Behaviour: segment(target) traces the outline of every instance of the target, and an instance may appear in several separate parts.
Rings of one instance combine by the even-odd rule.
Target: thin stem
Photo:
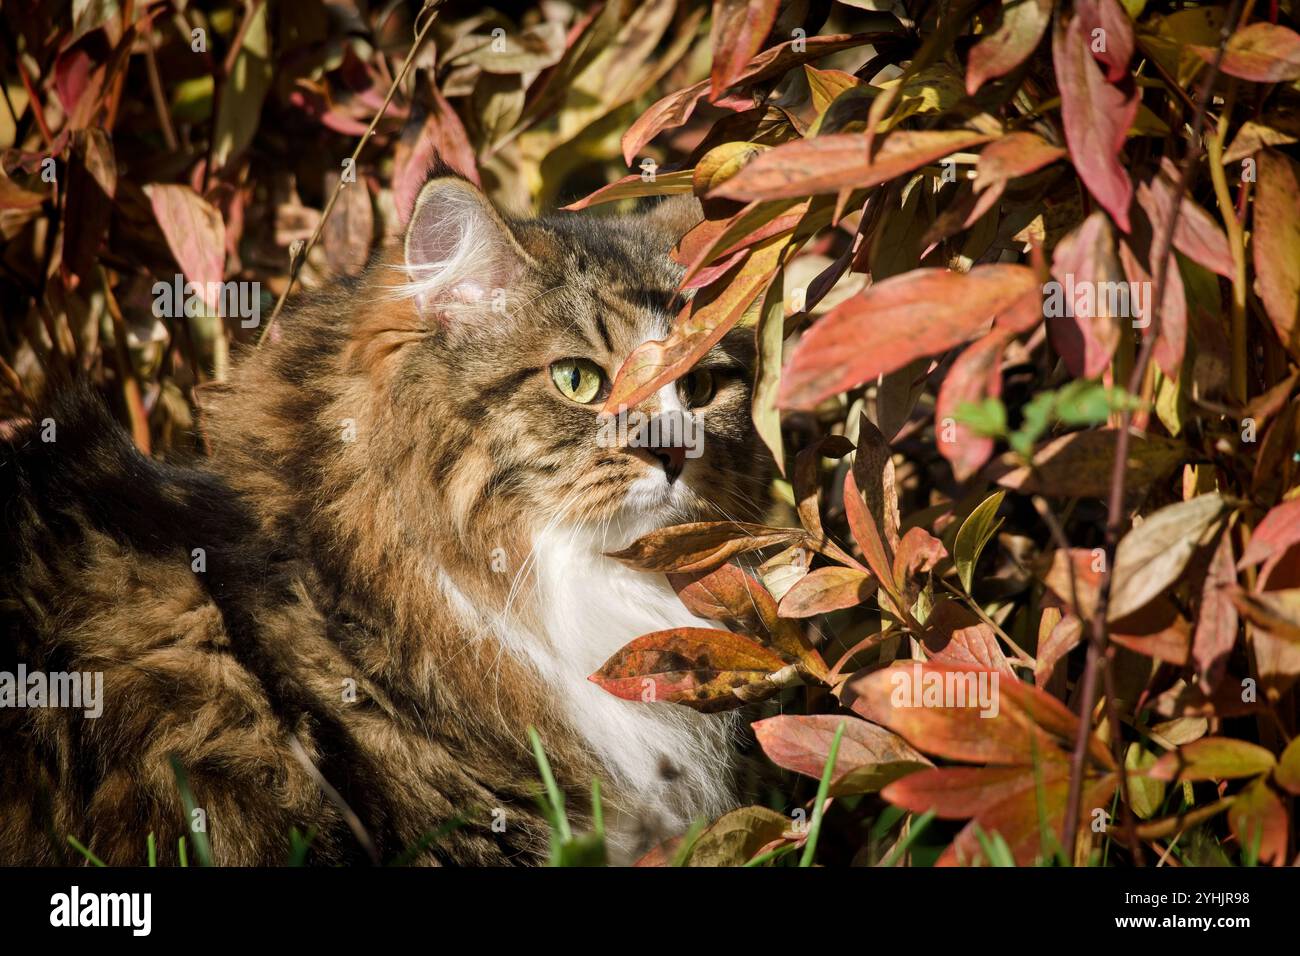
[[[1105,533],[1105,562],[1091,624],[1091,635],[1084,678],[1079,724],[1071,760],[1071,777],[1065,817],[1065,846],[1072,856],[1076,845],[1088,742],[1091,731],[1091,716],[1097,692],[1097,674],[1107,650],[1108,639],[1107,620],[1115,552],[1122,527],[1124,494],[1132,410],[1126,407],[1117,440],[1108,499],[1108,515]],[[1214,59],[1198,91],[1197,111],[1190,128],[1191,134],[1175,191],[1168,221],[1161,228],[1159,223],[1152,244],[1152,264],[1154,275],[1151,321],[1129,382],[1129,394],[1137,394],[1143,383],[1161,328],[1162,308],[1170,261],[1173,235],[1193,170],[1200,158],[1203,140],[1195,133],[1201,128],[1214,86],[1218,78],[1226,44],[1238,17],[1242,0],[1235,0],[1223,24]]]
[[[404,80],[420,47],[436,19],[437,11],[444,0],[426,0],[420,15],[428,14],[426,21],[417,33],[400,70],[389,89],[383,102],[358,142],[351,156],[350,165],[355,168],[361,152],[373,134],[380,120],[386,113],[396,91]],[[278,298],[270,318],[260,332],[256,344],[259,348],[277,319],[307,257],[322,235],[324,227],[343,189],[347,184],[347,178],[341,176],[329,200],[315,229],[305,246],[291,253],[289,281]]]

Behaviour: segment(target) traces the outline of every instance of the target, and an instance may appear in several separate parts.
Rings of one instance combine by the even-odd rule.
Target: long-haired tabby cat
[[[646,414],[689,407],[704,420],[703,456],[685,459],[677,448],[604,447],[596,417],[617,368],[638,343],[663,336],[680,302],[670,248],[699,208],[672,200],[641,216],[506,219],[466,180],[439,171],[422,190],[404,237],[354,282],[312,295],[279,323],[279,335],[246,355],[203,412],[212,458],[184,467],[141,457],[89,389],[65,389],[25,432],[0,447],[0,672],[103,673],[102,715],[55,707],[0,707],[0,864],[77,862],[66,841],[72,835],[109,864],[143,864],[151,831],[163,863],[175,861],[179,839],[201,817],[217,864],[280,864],[290,856],[292,832],[311,833],[310,861],[390,860],[425,842],[421,861],[466,864],[531,863],[545,859],[549,829],[536,803],[538,773],[526,728],[537,727],[577,827],[588,819],[591,778],[600,777],[613,853],[625,860],[655,840],[733,804],[732,722],[668,704],[620,701],[587,677],[628,640],[655,629],[702,623],[683,607],[663,577],[633,571],[604,556],[649,530],[684,520],[752,516],[761,449],[749,423],[750,334],[729,334],[690,375],[645,402]],[[201,816],[184,809],[172,755],[183,769]]]

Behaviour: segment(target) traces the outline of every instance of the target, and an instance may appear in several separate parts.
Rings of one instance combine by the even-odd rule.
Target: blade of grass
[[[412,845],[392,860],[388,865],[395,867],[410,865],[423,851],[465,823],[466,819],[462,816],[457,816],[424,835]]]
[[[152,868],[157,867],[157,850],[155,834],[151,831],[147,837],[147,852],[148,866]]]
[[[671,866],[676,867],[684,867],[687,863],[698,839],[706,827],[705,821],[696,819],[691,825],[675,852]]]
[[[841,721],[834,735],[816,795],[808,836],[800,863],[800,867],[811,867],[814,858],[821,826],[824,808],[840,744],[845,728],[845,723]]]
[[[185,836],[182,835],[179,839],[178,844],[178,850],[180,865],[182,867],[188,867],[188,863],[187,842]]]
[[[197,805],[188,782],[188,777],[178,757],[173,753],[170,758],[174,775],[181,795],[187,822],[194,841],[196,857],[200,866],[212,866],[211,848],[205,831],[194,829],[192,823]]]
[[[88,862],[97,867],[106,867],[105,863],[73,836],[69,835],[67,838],[68,843],[81,854]]]
[[[886,867],[892,867],[896,865],[898,860],[905,856],[912,845],[928,827],[935,817],[935,812],[932,808],[913,820],[907,833],[892,850],[887,858],[879,866]]]
[[[798,843],[788,843],[753,858],[742,865],[745,867],[756,867],[789,854],[800,847]]]
[[[538,767],[547,796],[548,814],[553,828],[563,843],[572,839],[572,835],[565,811],[564,796],[555,779],[536,729],[530,726],[528,732]]]

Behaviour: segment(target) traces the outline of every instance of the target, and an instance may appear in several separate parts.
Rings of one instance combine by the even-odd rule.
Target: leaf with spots
[[[784,659],[749,638],[732,632],[698,627],[687,627],[654,632],[635,639],[610,658],[589,680],[621,699],[646,702],[674,702],[705,712],[733,709],[776,693],[783,686],[784,676],[773,678],[788,667]]]

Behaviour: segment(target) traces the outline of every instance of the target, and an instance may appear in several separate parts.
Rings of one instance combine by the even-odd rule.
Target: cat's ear
[[[688,231],[703,220],[704,216],[702,207],[698,199],[692,194],[680,194],[666,197],[648,208],[644,214],[643,219],[653,232],[661,235],[668,246],[674,245]]]
[[[424,313],[446,314],[460,306],[493,300],[513,284],[529,260],[500,214],[473,184],[454,175],[433,177],[420,191],[410,218],[404,241],[405,264],[412,295]]]

